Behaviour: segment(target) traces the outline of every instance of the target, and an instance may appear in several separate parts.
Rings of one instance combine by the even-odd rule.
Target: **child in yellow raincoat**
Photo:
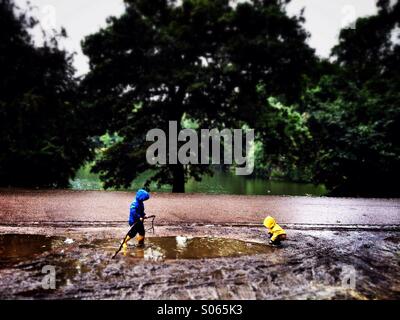
[[[267,216],[264,220],[263,225],[268,229],[268,233],[270,238],[270,244],[276,245],[280,245],[281,241],[286,240],[286,233],[276,222],[274,218],[270,216]]]

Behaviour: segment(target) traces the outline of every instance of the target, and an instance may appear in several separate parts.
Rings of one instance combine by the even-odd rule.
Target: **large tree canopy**
[[[232,6],[229,0],[185,0],[181,2],[162,0],[125,0],[126,12],[120,17],[109,18],[107,27],[86,38],[83,44],[83,51],[90,59],[90,72],[83,83],[92,108],[99,120],[110,133],[116,133],[123,139],[106,151],[95,167],[105,181],[105,186],[128,186],[138,174],[150,168],[145,159],[145,136],[147,131],[153,128],[167,129],[168,120],[174,120],[181,124],[183,119],[192,119],[200,128],[229,127],[236,128],[245,123],[252,125],[258,123],[258,115],[266,102],[257,93],[257,86],[262,83],[268,95],[278,96],[284,102],[293,102],[300,96],[305,73],[309,72],[314,62],[314,53],[305,43],[308,34],[301,28],[302,17],[288,17],[285,11],[287,1],[269,0],[255,0]],[[205,168],[198,165],[184,166],[178,164],[159,166],[152,181],[171,184],[175,192],[184,192],[184,182],[190,175],[198,179]]]
[[[33,18],[16,12],[16,8],[11,0],[0,0],[0,185],[5,186],[68,186],[68,180],[90,154],[90,149],[84,128],[84,116],[77,107],[77,92],[71,64],[71,58],[65,51],[58,49],[57,40],[54,36],[41,47],[36,47],[33,43],[28,31],[37,23]]]

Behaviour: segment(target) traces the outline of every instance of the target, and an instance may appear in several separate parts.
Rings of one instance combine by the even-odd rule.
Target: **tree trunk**
[[[173,181],[173,185],[172,192],[175,193],[184,193],[185,191],[185,183],[184,172],[184,168],[182,164],[175,164],[177,165],[172,165]]]
[[[181,129],[182,129],[181,124],[182,119],[184,114],[182,104],[184,97],[185,93],[184,89],[180,88],[173,97],[172,101],[172,105],[173,111],[172,110],[170,121],[177,121],[177,130],[178,136]],[[184,167],[178,160],[178,164],[172,164],[171,167],[173,178],[172,193],[185,193],[185,178]],[[178,148],[176,151],[178,152],[180,146],[178,141]],[[175,91],[175,87],[170,90]]]

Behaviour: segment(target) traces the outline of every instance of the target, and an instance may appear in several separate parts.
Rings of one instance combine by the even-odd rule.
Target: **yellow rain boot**
[[[144,244],[145,237],[140,235],[138,235],[137,238],[138,244],[139,246],[143,246]]]
[[[128,243],[127,245],[128,242],[131,238],[128,236],[127,236],[123,244],[122,251],[124,256],[125,255],[127,254]]]

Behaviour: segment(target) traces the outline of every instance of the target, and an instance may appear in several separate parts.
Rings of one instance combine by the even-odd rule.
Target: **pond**
[[[316,185],[309,183],[301,183],[276,180],[269,180],[257,178],[251,178],[243,176],[237,176],[230,172],[226,172],[216,171],[213,176],[204,176],[201,182],[197,182],[192,179],[187,182],[184,189],[188,193],[202,193],[225,194],[256,195],[266,195],[317,196],[322,196],[326,194],[326,188],[322,185]],[[103,190],[102,184],[97,174],[90,173],[90,167],[84,167],[77,172],[76,178],[70,181],[71,188],[75,190]],[[129,189],[134,190],[143,187],[144,182],[152,174],[146,171],[134,181]],[[151,191],[166,192],[171,192],[171,186],[163,186],[159,188],[153,183],[150,187]]]
[[[185,187],[187,192],[213,193],[224,194],[260,195],[295,195],[304,196],[306,195],[321,196],[327,192],[323,186],[318,186],[308,183],[300,183],[276,180],[269,180],[257,178],[249,178],[242,176],[237,176],[229,172],[216,172],[212,177],[206,176],[200,183],[192,180],[187,183]]]

